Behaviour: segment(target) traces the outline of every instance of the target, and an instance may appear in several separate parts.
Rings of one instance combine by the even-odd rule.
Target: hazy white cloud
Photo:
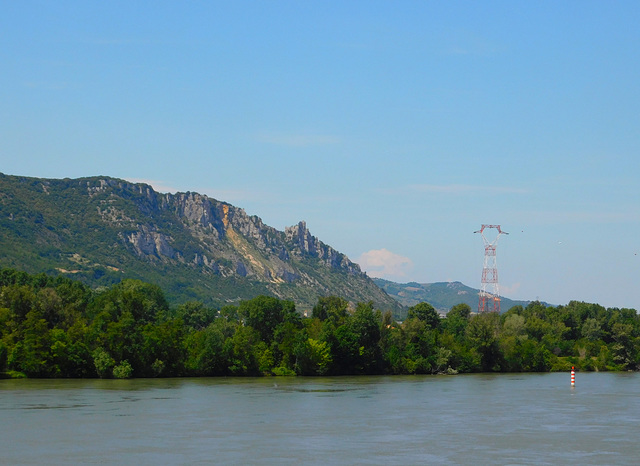
[[[520,289],[521,285],[522,284],[518,282],[511,285],[507,286],[501,284],[499,288],[499,294],[502,296],[506,297],[510,297],[512,299],[518,299],[516,298],[515,298],[516,292]]]
[[[379,278],[392,279],[404,278],[413,269],[413,262],[408,258],[394,253],[383,248],[378,250],[372,250],[364,253],[359,257],[357,261],[363,270],[367,272],[370,276]]]
[[[328,135],[308,134],[289,134],[283,133],[261,132],[256,135],[255,137],[258,141],[270,144],[295,147],[303,147],[323,145],[336,144],[340,142],[340,139],[335,136]]]

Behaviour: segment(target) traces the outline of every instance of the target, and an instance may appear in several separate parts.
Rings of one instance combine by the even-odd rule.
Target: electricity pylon
[[[478,313],[490,311],[488,301],[493,301],[492,311],[500,313],[500,302],[498,278],[496,259],[496,248],[499,237],[503,234],[509,234],[501,230],[500,225],[487,225],[483,224],[480,230],[473,233],[480,233],[483,239],[485,251],[481,285],[481,290],[479,293]],[[493,241],[489,241],[484,234],[485,229],[497,229],[498,234]]]

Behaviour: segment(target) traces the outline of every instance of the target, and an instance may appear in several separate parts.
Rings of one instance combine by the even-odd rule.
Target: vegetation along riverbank
[[[563,306],[546,306],[538,302],[513,307],[503,314],[491,313],[473,315],[467,303],[454,306],[442,319],[429,303],[420,303],[410,308],[407,318],[402,322],[395,321],[390,312],[382,313],[370,302],[351,305],[344,298],[333,296],[319,298],[309,317],[302,317],[293,302],[263,295],[218,309],[193,301],[170,308],[161,287],[133,279],[96,290],[71,279],[5,269],[0,271],[0,372],[6,377],[135,377],[387,374],[550,371],[568,370],[573,366],[581,370],[640,370],[640,319],[635,309],[605,308],[599,305],[573,301]]]

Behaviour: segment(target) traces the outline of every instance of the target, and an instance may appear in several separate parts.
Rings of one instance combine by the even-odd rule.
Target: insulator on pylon
[[[500,313],[500,303],[498,279],[496,260],[496,245],[501,234],[509,234],[501,230],[500,225],[493,225],[483,224],[480,230],[473,233],[480,233],[483,239],[485,251],[481,287],[479,294],[478,312],[480,313],[489,311],[488,300],[493,301],[493,311]],[[495,229],[499,232],[493,241],[489,241],[484,234],[485,229]]]

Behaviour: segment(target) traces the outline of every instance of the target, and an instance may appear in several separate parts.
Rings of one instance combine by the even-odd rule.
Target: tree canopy
[[[572,366],[585,370],[640,370],[640,318],[634,309],[605,308],[596,304],[573,301],[565,306],[550,307],[535,301],[526,306],[515,306],[502,315],[495,313],[473,314],[467,304],[454,305],[445,318],[441,318],[430,303],[420,303],[410,308],[405,322],[396,322],[390,313],[382,314],[371,302],[351,304],[341,297],[331,296],[319,298],[310,318],[303,318],[292,302],[262,295],[216,310],[196,301],[170,308],[160,287],[137,280],[126,280],[106,288],[95,290],[69,278],[30,275],[10,269],[0,270],[0,372],[8,376],[51,377],[107,377],[312,375],[449,373],[490,371],[503,372],[568,370]]]

